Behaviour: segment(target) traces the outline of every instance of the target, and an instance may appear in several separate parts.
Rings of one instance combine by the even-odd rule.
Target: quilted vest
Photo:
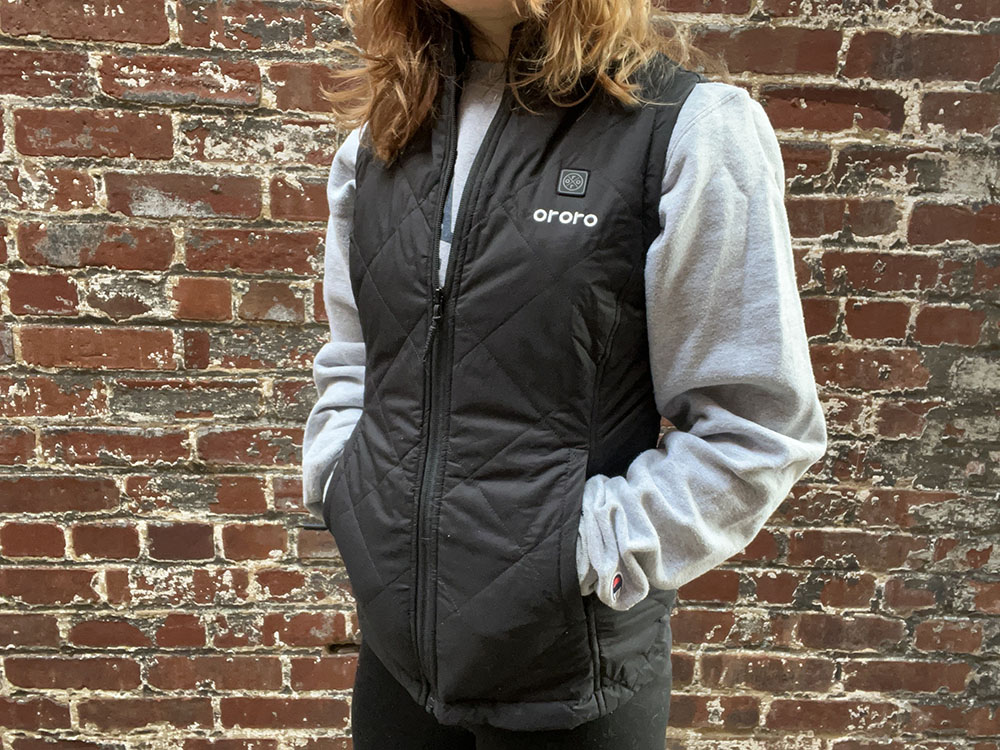
[[[349,268],[366,350],[363,414],[347,441],[324,496],[323,517],[339,548],[355,599],[362,636],[412,698],[445,725],[487,724],[513,730],[567,729],[609,713],[670,666],[670,617],[676,591],[655,589],[628,611],[616,611],[579,589],[575,553],[584,483],[593,474],[622,475],[637,453],[656,446],[660,424],[649,370],[643,276],[646,248],[659,232],[658,204],[667,148],[680,105],[701,76],[660,55],[638,75],[645,97],[666,105],[627,108],[598,90],[574,107],[532,103],[539,115],[520,109],[507,88],[473,163],[459,205],[444,287],[438,289],[438,241],[455,152],[458,90],[470,46],[462,30],[445,43],[443,76],[434,114],[388,167],[363,144],[358,153]]]

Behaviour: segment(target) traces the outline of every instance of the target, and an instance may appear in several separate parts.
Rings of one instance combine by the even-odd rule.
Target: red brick
[[[215,551],[212,525],[189,523],[175,523],[167,525],[151,524],[148,529],[149,546],[148,552],[150,559],[165,560],[210,560],[215,558]]]
[[[189,457],[188,436],[184,431],[165,428],[81,427],[51,428],[42,430],[41,443],[45,459],[64,462],[74,465],[128,465],[140,463],[174,463]]]
[[[935,591],[936,586],[930,581],[913,578],[907,578],[897,575],[888,577],[884,584],[884,604],[887,609],[906,614],[914,611],[931,609],[938,605],[938,601]]]
[[[300,459],[300,429],[286,428],[249,427],[224,430],[216,430],[200,435],[197,442],[197,451],[200,459],[209,464],[262,465],[281,466],[297,463]]]
[[[760,708],[759,699],[754,696],[712,695],[689,695],[673,692],[670,699],[669,721],[670,727],[681,728],[725,729],[732,730],[757,728],[760,718]]]
[[[1000,206],[993,204],[987,204],[978,209],[962,205],[945,205],[929,203],[919,203],[914,206],[909,225],[908,241],[915,245],[937,244],[952,240],[963,240],[976,244],[993,244],[1000,243]]]
[[[848,227],[853,235],[863,237],[882,235],[895,232],[900,219],[900,212],[893,200],[789,198],[785,201],[791,232],[794,237],[818,237],[822,235],[838,233]]]
[[[847,347],[840,344],[821,344],[810,346],[812,362],[818,384],[836,386],[842,388],[858,388],[868,391],[891,390],[925,387],[930,379],[930,372],[923,364],[923,358],[920,352],[911,349],[865,348]]]
[[[804,580],[804,576],[797,572],[781,570],[777,571],[768,570],[761,572],[753,572],[748,575],[755,585],[755,599],[759,602],[773,604],[793,604],[797,589]]]
[[[286,323],[301,323],[305,321],[304,302],[288,282],[268,281],[251,281],[238,306],[238,314],[241,319],[246,320],[272,321]]]
[[[926,554],[922,559],[920,553],[929,551],[928,539],[899,534],[887,533],[879,534],[867,531],[845,530],[816,530],[809,529],[791,531],[788,558],[789,565],[860,568],[866,570],[888,570],[901,567],[920,568],[926,561]]]
[[[172,157],[172,128],[169,116],[152,113],[137,113],[106,110],[42,109],[19,109],[14,111],[15,141],[17,149],[23,154],[42,156],[98,157],[130,157],[148,159],[166,159]]]
[[[711,688],[745,688],[773,693],[796,691],[825,692],[832,687],[837,665],[831,660],[818,658],[803,658],[774,654],[756,654],[705,653],[701,655],[702,675],[702,685]]]
[[[254,106],[259,103],[261,86],[260,73],[256,64],[248,60],[218,60],[195,57],[160,55],[120,55],[108,54],[103,57],[99,71],[102,89],[110,96],[126,101],[149,105],[165,105],[176,106],[198,104],[243,107]]]
[[[350,726],[350,707],[344,698],[294,698],[283,696],[278,698],[260,697],[223,697],[219,700],[221,725],[226,728],[279,729],[344,729]]]
[[[288,535],[284,526],[255,523],[251,524],[226,525],[222,528],[223,556],[231,560],[256,560],[277,559],[284,556],[288,547]]]
[[[198,616],[186,614],[175,614],[165,617],[163,623],[156,631],[155,636],[157,645],[164,648],[202,647],[206,645],[206,637],[205,628]]]
[[[312,647],[348,643],[347,624],[344,613],[327,609],[316,612],[285,612],[266,614],[260,630],[263,645],[275,645],[280,644],[284,647]],[[214,645],[220,648],[227,648],[226,641],[217,640]]]
[[[321,87],[332,88],[331,74],[334,68],[320,64],[293,62],[276,62],[269,67],[268,76],[275,87],[276,108],[283,110],[298,110],[316,112],[330,112],[330,104],[321,94]]]
[[[174,251],[172,234],[167,227],[140,227],[98,222],[80,223],[56,219],[43,222],[24,221],[18,227],[18,246],[21,259],[28,265],[67,267],[109,266],[127,270],[166,270],[171,263]]]
[[[983,629],[980,623],[963,620],[928,619],[917,624],[914,633],[914,644],[917,649],[924,651],[943,651],[955,653],[977,653],[983,644]]]
[[[940,125],[949,133],[958,133],[962,131],[973,133],[989,134],[1000,121],[1000,93],[987,91],[975,92],[957,91],[953,92],[926,92],[923,97],[920,110],[921,122],[925,125]],[[952,0],[947,3],[953,6],[959,5]]]
[[[0,696],[0,726],[7,730],[15,730],[36,731],[42,729],[68,729],[71,725],[69,707],[66,703],[46,698],[26,696]]]
[[[42,656],[8,656],[5,660],[5,675],[13,686],[30,689],[88,690],[126,690],[138,688],[141,683],[139,666],[133,659],[117,657],[83,657],[75,655],[70,657]]]
[[[961,736],[972,737],[994,736],[1000,733],[1000,709],[993,705],[982,705],[952,706],[923,704],[925,705],[913,705],[903,729],[909,732],[928,733],[961,733]]]
[[[837,326],[837,319],[839,312],[839,303],[836,299],[824,297],[808,297],[801,300],[807,335],[808,337],[832,335]]]
[[[60,475],[51,477],[37,476],[22,476],[0,477],[0,513],[39,513],[60,512],[72,510],[79,512],[97,512],[117,509],[119,502],[119,491],[113,480],[106,477],[81,476],[77,477]]]
[[[763,725],[770,729],[790,731],[814,731],[820,727],[824,733],[880,730],[884,732],[895,729],[903,712],[897,705],[888,702],[832,699],[798,699],[776,698],[769,706]]]
[[[923,253],[888,253],[867,251],[847,251],[833,250],[824,253],[821,260],[827,292],[900,292],[936,290],[946,292],[953,284],[955,275],[963,266],[959,261],[933,257]]]
[[[188,731],[199,727],[212,729],[214,712],[211,697],[150,697],[136,698],[85,698],[77,702],[80,728],[87,731],[114,732],[161,724]]]
[[[748,71],[771,74],[793,74],[814,73],[834,75],[837,65],[837,53],[841,43],[841,32],[831,29],[810,29],[791,26],[758,26],[760,27],[723,30],[705,30],[693,37],[692,41],[708,53],[722,56],[732,72]]]
[[[0,6],[0,25],[5,33],[16,36],[25,35],[38,35],[49,38],[88,41],[108,41],[162,44],[169,40],[169,30],[163,0],[97,0],[87,3],[80,3],[73,0],[9,0]]]
[[[85,96],[92,92],[93,86],[87,55],[83,52],[41,51],[43,50],[23,49],[0,49],[0,91],[9,96],[32,97],[65,97],[76,98]]]
[[[965,346],[976,346],[982,337],[986,316],[985,310],[954,307],[946,305],[922,306],[916,317],[913,336],[915,341],[927,345],[954,344]]]
[[[994,0],[955,0],[932,0],[932,7],[935,12],[950,18],[954,18],[975,21],[989,21],[995,19],[997,15]]]
[[[906,626],[903,621],[872,615],[843,616],[823,613],[803,613],[800,617],[797,630],[798,639],[806,648],[821,650],[831,649],[856,651],[867,650],[875,650],[881,652],[900,643],[906,635]]]
[[[326,220],[329,212],[326,196],[326,181],[298,179],[294,184],[282,176],[271,179],[270,190],[271,218],[298,221],[315,221]]]
[[[43,375],[19,377],[0,376],[0,391],[5,393],[6,399],[0,401],[0,417],[79,416],[95,417],[106,414],[106,395],[102,381],[87,382],[85,378],[75,378],[68,380],[58,374],[54,377]]]
[[[936,31],[932,33],[905,33],[897,35],[884,31],[866,31],[852,37],[847,53],[846,62],[841,74],[849,78],[871,77],[878,80],[965,81],[976,82],[992,73],[1000,54],[1000,37],[990,34],[943,33]]]
[[[219,655],[180,656],[158,655],[151,660],[147,673],[148,685],[165,691],[213,689],[219,691],[242,690],[279,690],[282,686],[282,664],[278,656],[256,655]]]
[[[779,130],[799,128],[824,132],[833,132],[853,130],[868,131],[879,129],[900,133],[905,118],[904,99],[899,93],[890,90],[843,88],[809,85],[764,84],[761,89],[760,100],[773,127]]]
[[[145,647],[151,646],[150,640],[134,622],[130,622],[99,619],[93,619],[74,623],[69,629],[67,641],[74,645],[95,648]]]
[[[65,539],[62,527],[49,523],[20,523],[11,521],[0,526],[0,549],[5,557],[41,557],[62,558],[65,553]]]
[[[140,551],[138,531],[134,525],[110,525],[105,522],[95,524],[75,524],[71,530],[72,545],[75,555],[84,559],[135,559],[139,557]]]
[[[901,339],[905,337],[911,309],[908,303],[883,300],[849,299],[845,305],[845,325],[850,336],[855,339]]]
[[[100,601],[100,595],[94,587],[100,584],[97,580],[98,574],[96,570],[83,568],[31,567],[0,567],[0,595],[24,604],[76,604],[81,600],[95,602]]]
[[[951,662],[913,661],[879,659],[875,660],[848,660],[842,664],[842,678],[845,690],[852,691],[857,690],[884,693],[900,691],[913,692],[935,692],[941,689],[954,693],[964,692],[971,667],[965,663]]]
[[[30,427],[14,425],[0,425],[0,465],[22,465],[32,461],[36,445],[35,432]]]
[[[716,601],[735,602],[739,596],[739,575],[735,570],[714,569],[683,585],[678,591],[678,598],[688,601]]]
[[[260,183],[255,177],[198,175],[165,173],[137,174],[110,172],[105,175],[109,211],[127,215],[169,219],[184,217],[218,217],[257,218],[261,209]]]
[[[114,327],[68,328],[40,326],[22,326],[20,333],[22,358],[25,363],[49,367],[77,367],[109,369],[175,370],[173,356],[173,336],[170,330],[123,329]]]
[[[222,229],[204,229],[192,227],[186,234],[187,243],[185,250],[186,268],[191,271],[241,271],[245,273],[257,273],[280,272],[302,275],[313,275],[312,260],[323,256],[323,233],[314,231],[294,231]]]
[[[225,279],[201,277],[179,278],[172,289],[172,296],[175,302],[175,317],[180,320],[226,321],[232,319],[232,299],[230,282]]]
[[[8,613],[0,613],[0,642],[9,647],[57,647],[62,643],[57,616],[48,614]]]
[[[818,601],[825,607],[840,609],[856,609],[869,610],[875,597],[876,589],[876,580],[872,574],[846,572],[841,574],[819,575],[812,575],[813,582],[822,582]]]
[[[324,657],[291,658],[290,687],[295,691],[313,691],[350,690],[354,686],[357,662],[357,652],[341,652]],[[678,669],[672,670],[676,681]]]
[[[45,212],[78,210],[96,206],[96,192],[92,175],[80,170],[48,167],[45,162],[23,161],[13,168],[8,178],[3,180],[8,200],[7,208],[11,210]]]
[[[732,612],[706,609],[697,609],[685,606],[675,610],[670,619],[670,626],[673,637],[674,643],[689,643],[693,644],[710,643],[723,643],[727,640],[737,621]]]
[[[331,24],[339,15],[334,6],[327,10],[295,6],[275,5],[257,0],[243,0],[237,3],[219,3],[212,0],[185,0],[177,6],[181,43],[189,47],[220,48],[238,50],[256,50],[263,49],[296,50],[314,47],[318,41],[325,41],[326,32],[320,27]]]
[[[72,315],[78,312],[79,299],[75,282],[63,274],[28,273],[13,271],[9,274],[8,285],[11,312],[16,315]]]
[[[973,593],[972,603],[975,608],[977,613],[993,615],[1000,615],[1000,582],[992,581],[969,581],[965,584]]]

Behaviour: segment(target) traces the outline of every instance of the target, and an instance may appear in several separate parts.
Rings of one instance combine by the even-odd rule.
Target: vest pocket
[[[345,446],[327,488],[322,504],[324,521],[328,529],[333,536],[347,573],[355,599],[359,602],[369,602],[383,590],[384,585],[369,552],[358,516],[346,492],[345,474],[348,469],[349,449],[353,444],[354,433]]]

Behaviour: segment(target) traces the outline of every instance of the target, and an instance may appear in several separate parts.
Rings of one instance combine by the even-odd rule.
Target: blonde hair
[[[717,74],[727,82],[733,82],[724,61],[697,48],[690,42],[687,29],[650,7],[650,0],[512,0],[523,19],[515,30],[505,68],[512,95],[527,111],[533,111],[521,94],[540,92],[557,106],[572,106],[580,99],[564,102],[566,95],[579,94],[581,81],[588,80],[627,107],[644,101],[636,92],[640,86],[628,79],[660,51],[681,66]],[[433,110],[442,79],[442,51],[456,24],[466,24],[465,18],[438,0],[344,0],[342,13],[359,49],[338,41],[331,46],[363,61],[360,66],[337,70],[332,75],[333,90],[320,86],[321,95],[330,102],[336,128],[346,132],[367,122],[363,140],[380,160],[390,164]],[[656,29],[659,21],[666,30]]]

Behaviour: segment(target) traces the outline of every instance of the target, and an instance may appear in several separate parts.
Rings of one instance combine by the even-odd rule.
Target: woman
[[[353,128],[333,159],[323,295],[332,336],[316,355],[314,374],[319,396],[304,433],[303,502],[333,533],[352,584],[363,636],[352,704],[353,741],[357,748],[663,748],[670,686],[670,615],[678,588],[740,551],[826,447],[826,429],[812,374],[783,201],[784,175],[778,143],[763,110],[742,88],[683,68],[692,52],[679,35],[663,42],[651,29],[647,5],[639,0],[425,0],[421,2],[354,0],[344,10],[368,66],[345,73],[341,90],[329,94],[342,125]],[[676,427],[658,440],[662,416]]]

